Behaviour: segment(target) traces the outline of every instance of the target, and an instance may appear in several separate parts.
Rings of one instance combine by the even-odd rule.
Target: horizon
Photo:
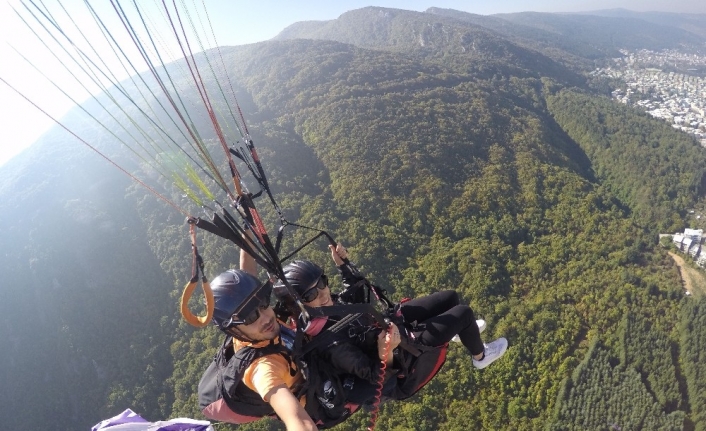
[[[507,1],[501,5],[489,5],[478,2],[465,2],[454,0],[439,1],[432,5],[418,1],[383,0],[372,6],[359,0],[349,0],[333,5],[320,1],[309,3],[306,7],[290,6],[279,6],[274,16],[266,3],[244,10],[234,5],[213,4],[208,6],[209,13],[213,18],[216,38],[219,46],[244,45],[271,40],[289,26],[301,21],[327,21],[336,19],[346,12],[370,6],[423,12],[432,7],[455,10],[482,15],[528,12],[555,13],[582,13],[587,14],[609,10],[624,10],[634,12],[666,12],[658,8],[668,8],[670,13],[706,13],[706,3],[690,1],[680,3],[681,9],[677,9],[663,1],[647,1],[625,0],[617,5],[611,1],[575,1],[568,5],[554,0],[534,1],[530,10],[523,5],[531,3],[524,0]],[[38,44],[17,19],[10,7],[20,8],[4,2],[0,7],[0,29],[5,43],[0,50],[0,56],[7,60],[0,67],[0,76],[58,120],[76,105],[59,93],[46,79],[27,66],[13,48],[22,53],[30,53],[37,50]],[[0,81],[0,98],[5,102],[0,109],[0,123],[6,139],[0,146],[0,168],[39,139],[57,124]],[[56,80],[61,88],[71,82],[70,78],[44,57],[37,60],[39,70],[52,72],[49,78]],[[77,0],[68,0],[65,5],[80,22],[81,17],[91,19],[84,11],[78,9]],[[237,31],[233,31],[232,20],[234,16],[242,19],[238,21]],[[81,103],[90,98],[90,94],[85,92]],[[119,75],[120,80],[128,78],[129,74]],[[98,9],[98,14],[107,13],[105,9]],[[182,57],[177,55],[168,60],[172,61]],[[101,92],[96,88],[92,90],[93,94]],[[684,12],[685,8],[691,8],[692,12]],[[607,4],[613,7],[600,7]]]

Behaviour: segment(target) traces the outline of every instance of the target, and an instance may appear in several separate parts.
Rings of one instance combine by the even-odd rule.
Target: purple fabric
[[[179,423],[170,424],[165,426],[160,426],[156,431],[208,431],[214,429],[209,425],[202,425]]]
[[[134,412],[130,409],[126,409],[126,410],[119,414],[111,418],[104,420],[93,427],[91,431],[97,431],[105,429],[109,427],[121,424],[128,423],[145,423],[149,422]]]
[[[138,415],[128,408],[121,414],[101,422],[93,427],[91,431],[100,431],[104,430],[111,431],[213,431],[213,429],[208,421],[204,421],[184,418],[178,418],[167,421],[149,422]]]

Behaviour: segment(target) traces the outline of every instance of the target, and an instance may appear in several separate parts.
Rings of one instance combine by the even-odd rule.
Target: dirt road
[[[683,284],[685,289],[692,294],[697,292],[701,294],[706,294],[706,278],[702,272],[687,265],[683,257],[672,252],[668,252],[675,262],[680,272]]]

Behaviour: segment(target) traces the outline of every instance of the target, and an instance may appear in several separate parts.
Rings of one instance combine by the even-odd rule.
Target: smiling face
[[[310,307],[332,306],[333,302],[330,290],[327,285],[323,290],[319,290],[318,295],[314,300],[305,304]]]
[[[276,318],[274,311],[272,307],[268,307],[259,311],[259,318],[251,324],[247,325],[243,324],[237,326],[234,328],[248,339],[254,341],[272,340],[278,336],[280,331],[280,325]]]
[[[316,307],[329,306],[333,305],[330,289],[328,286],[328,280],[323,274],[315,285],[302,294],[303,300],[308,307]],[[313,297],[314,299],[306,300]]]

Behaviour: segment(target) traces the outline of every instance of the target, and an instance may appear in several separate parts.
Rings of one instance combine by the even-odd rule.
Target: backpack
[[[233,338],[228,336],[198,383],[198,395],[200,410],[208,419],[238,424],[250,423],[267,416],[276,417],[273,408],[255,392],[241,382],[247,368],[257,359],[264,356],[275,354],[285,355],[290,362],[293,354],[284,344],[272,343],[264,347],[258,348],[247,346],[234,352]],[[305,378],[305,384],[293,392],[297,398],[306,397],[305,410],[320,429],[331,427],[342,422],[360,408],[360,404],[348,402],[348,396],[356,387],[365,385],[348,375],[342,375],[330,365],[318,359],[317,355],[312,352],[301,355],[295,362]]]
[[[232,337],[227,337],[223,344],[202,376],[198,386],[198,393],[199,405],[202,412],[208,419],[238,424],[256,421],[266,416],[274,416],[274,410],[259,395],[244,384],[240,384],[247,368],[258,358],[272,354],[282,354],[288,357],[289,353],[283,345],[273,343],[261,348],[245,347],[235,352]]]

